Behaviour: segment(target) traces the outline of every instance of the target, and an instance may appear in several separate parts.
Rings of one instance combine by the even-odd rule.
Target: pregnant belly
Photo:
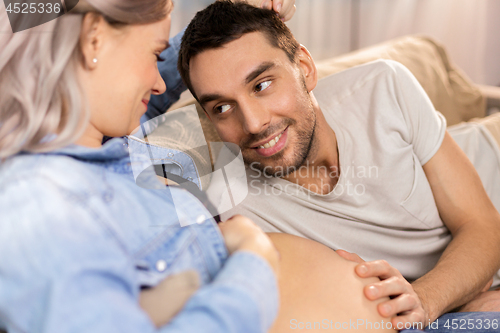
[[[317,242],[296,236],[278,233],[268,234],[280,252],[281,260],[279,281],[280,295],[280,309],[278,317],[270,331],[271,333],[294,332],[302,329],[308,332],[331,330],[353,330],[357,332],[374,332],[393,331],[388,323],[389,319],[381,317],[378,313],[376,307],[383,299],[373,302],[366,299],[363,293],[364,286],[377,281],[377,278],[363,279],[359,278],[354,271],[356,263],[345,260],[339,256],[331,249]]]

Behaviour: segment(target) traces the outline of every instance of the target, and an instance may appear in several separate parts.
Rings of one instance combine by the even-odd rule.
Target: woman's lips
[[[145,99],[143,99],[142,102],[145,106],[147,110],[148,106],[149,101]]]
[[[285,147],[287,141],[288,127],[283,131],[283,132],[268,142],[264,145],[257,148],[256,147],[256,152],[260,155],[266,157],[267,157],[271,156],[280,151]]]

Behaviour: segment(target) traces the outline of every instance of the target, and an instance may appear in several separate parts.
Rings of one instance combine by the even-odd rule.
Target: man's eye
[[[227,104],[223,105],[222,105],[215,108],[218,113],[223,113],[231,109],[231,106]]]
[[[255,90],[256,92],[260,92],[266,89],[270,86],[271,82],[272,81],[267,81],[260,83],[256,85]]]

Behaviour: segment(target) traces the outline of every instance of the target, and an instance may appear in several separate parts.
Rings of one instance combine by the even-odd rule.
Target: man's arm
[[[344,258],[362,264],[355,268],[360,277],[379,276],[383,281],[373,284],[374,289],[366,288],[365,295],[372,300],[389,295],[400,295],[396,298],[379,304],[379,312],[386,317],[403,314],[392,319],[394,327],[399,322],[422,322],[426,325],[445,313],[470,301],[488,285],[492,277],[500,267],[500,215],[496,210],[486,193],[479,177],[471,162],[447,132],[442,143],[435,155],[423,166],[424,171],[431,187],[441,218],[454,237],[433,269],[410,285],[397,270],[382,260],[364,263],[358,256],[342,251],[336,252]],[[386,311],[383,307],[390,304],[391,308]],[[365,272],[359,271],[362,266],[366,268]],[[474,307],[467,310],[474,311]]]
[[[427,325],[429,320],[434,320],[441,314],[468,301],[484,287],[500,265],[500,216],[490,201],[474,168],[466,156],[446,131],[446,123],[444,118],[436,112],[429,98],[414,76],[404,67],[398,63],[387,61],[393,73],[387,76],[388,83],[394,87],[392,94],[402,113],[393,116],[403,118],[408,130],[401,132],[401,137],[410,145],[422,165],[433,194],[441,218],[452,234],[453,238],[435,267],[429,272],[412,284],[405,280],[397,270],[384,261],[379,260],[358,265],[356,271],[360,277],[378,276],[383,280],[365,289],[365,295],[372,300],[385,296],[393,296],[392,300],[379,304],[379,311],[384,317],[400,314],[391,320],[395,326],[399,321],[407,323],[422,322]]]
[[[442,314],[451,310],[469,301],[479,293],[500,267],[500,215],[496,210],[486,193],[475,169],[465,154],[447,132],[439,151],[422,167],[430,184],[441,218],[451,233],[453,237],[437,264],[432,270],[412,284],[414,289],[419,296],[430,319],[434,320]]]
[[[344,258],[361,263],[355,268],[360,277],[378,276],[383,280],[364,289],[367,298],[373,300],[390,295],[398,297],[379,304],[379,312],[386,317],[401,314],[391,320],[397,328],[398,322],[407,323],[423,322],[425,326],[443,314],[471,300],[487,286],[492,277],[500,267],[500,215],[492,204],[483,187],[480,179],[469,159],[446,131],[442,144],[436,153],[423,167],[425,173],[431,187],[441,218],[454,237],[433,269],[410,285],[397,270],[382,260],[363,263],[361,259],[350,253],[337,252]],[[469,307],[469,311],[477,310]],[[386,304],[391,307],[386,309]],[[359,270],[364,267],[364,271]]]

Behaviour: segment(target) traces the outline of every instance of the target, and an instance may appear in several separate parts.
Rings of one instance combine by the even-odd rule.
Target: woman
[[[0,34],[0,212],[0,253],[9,253],[0,262],[0,327],[12,332],[156,332],[264,332],[270,328],[278,312],[278,270],[282,307],[273,331],[286,331],[303,322],[328,319],[333,324],[350,320],[381,321],[373,303],[364,299],[362,287],[372,281],[356,278],[353,263],[343,260],[332,251],[313,242],[284,235],[271,235],[273,242],[246,218],[237,216],[217,226],[203,206],[189,194],[177,188],[165,188],[150,171],[143,174],[143,187],[136,186],[131,165],[147,165],[147,160],[130,160],[126,139],[120,138],[134,131],[146,110],[150,96],[162,94],[166,88],[157,68],[158,57],[168,43],[172,4],[170,0],[82,0],[70,14],[24,32]],[[5,11],[1,8],[0,31],[10,31]],[[183,200],[174,206],[171,195]],[[102,145],[104,136],[115,137]],[[281,269],[278,256],[275,245],[281,253]],[[154,312],[164,305],[166,311]]]

